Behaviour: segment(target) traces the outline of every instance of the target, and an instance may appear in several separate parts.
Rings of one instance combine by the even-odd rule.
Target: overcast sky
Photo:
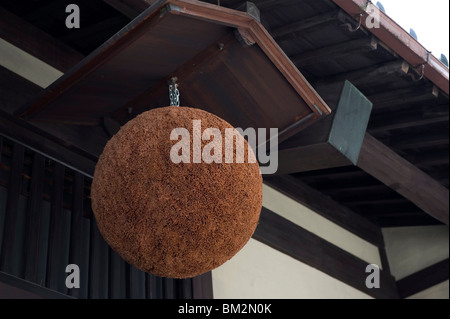
[[[385,9],[387,14],[401,26],[409,32],[410,28],[413,28],[417,35],[419,41],[427,50],[431,51],[439,59],[442,52],[449,58],[449,0],[380,0]],[[377,3],[378,0],[372,0],[373,3]]]

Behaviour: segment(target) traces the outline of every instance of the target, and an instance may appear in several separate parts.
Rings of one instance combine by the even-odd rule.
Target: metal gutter
[[[416,69],[418,73],[428,79],[448,95],[449,93],[449,69],[443,64],[398,24],[368,0],[332,0],[336,4],[351,16],[369,31],[393,50]]]

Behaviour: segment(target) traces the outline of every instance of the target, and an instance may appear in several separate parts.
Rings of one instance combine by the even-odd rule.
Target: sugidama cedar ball
[[[241,134],[236,135],[237,141],[226,149],[226,129],[235,129],[230,124],[215,115],[199,109],[183,107],[165,107],[143,113],[123,126],[120,130],[107,144],[96,165],[91,191],[92,207],[99,230],[107,243],[127,262],[146,272],[162,277],[175,278],[191,278],[219,267],[239,252],[253,235],[258,223],[262,205],[262,178],[259,164],[249,158],[255,155]],[[181,128],[190,134],[189,139],[191,147],[178,150],[190,159],[175,164],[170,154],[181,139],[173,139],[174,130]],[[211,163],[201,162],[194,163],[194,143],[201,143],[202,150],[213,141],[222,147],[222,153],[217,146],[214,153],[216,160]],[[244,142],[245,162],[239,163],[226,161],[226,153],[232,151],[234,156],[239,151],[238,142]],[[205,134],[205,130],[211,128],[219,129],[222,136]],[[195,128],[194,123],[201,123],[201,132]],[[222,162],[217,158],[222,155]]]

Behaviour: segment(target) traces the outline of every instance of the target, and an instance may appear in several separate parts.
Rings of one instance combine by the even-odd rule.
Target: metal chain
[[[169,90],[170,106],[180,106],[180,93],[178,89],[178,84],[176,83],[177,79],[175,78],[173,78],[171,82],[171,84],[169,84]]]

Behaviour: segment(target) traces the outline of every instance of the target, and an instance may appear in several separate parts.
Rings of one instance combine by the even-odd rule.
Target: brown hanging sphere
[[[262,179],[258,163],[248,163],[247,158],[244,164],[225,164],[225,129],[234,127],[218,117],[202,110],[182,107],[166,107],[144,113],[128,123],[108,142],[96,166],[91,193],[93,211],[100,231],[107,243],[127,262],[146,272],[162,277],[177,278],[188,278],[202,274],[218,267],[233,257],[250,239],[257,226],[262,205]],[[223,164],[192,163],[193,139],[202,137],[193,135],[193,120],[201,120],[202,134],[207,127],[221,130],[223,142]],[[180,141],[170,141],[171,131],[177,128],[186,128],[191,134],[191,163],[174,164],[170,157],[171,148]],[[202,148],[210,142],[202,140]],[[245,155],[249,146],[245,141]]]

